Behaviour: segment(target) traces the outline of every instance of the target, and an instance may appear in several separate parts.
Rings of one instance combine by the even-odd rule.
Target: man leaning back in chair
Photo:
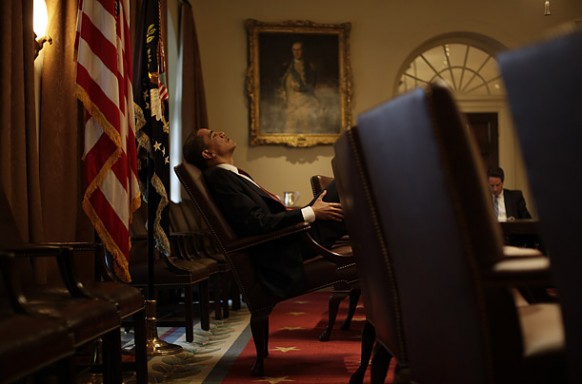
[[[245,172],[235,166],[233,155],[237,144],[224,133],[202,128],[191,133],[185,141],[183,149],[184,160],[201,169],[208,187],[217,205],[235,232],[241,237],[266,233],[305,221],[311,223],[311,234],[323,247],[329,247],[346,233],[341,206],[334,182],[330,183],[323,191],[306,206],[300,209],[290,209],[284,206],[278,198],[260,186]],[[256,253],[255,265],[260,280],[275,296],[286,297],[302,291],[303,284],[303,261],[315,256],[315,251],[296,236],[271,242],[262,246]]]

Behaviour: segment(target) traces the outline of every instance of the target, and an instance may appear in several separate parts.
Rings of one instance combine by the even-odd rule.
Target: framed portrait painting
[[[251,145],[272,144],[280,144],[295,147],[307,147],[326,144],[333,144],[339,136],[351,123],[352,78],[349,51],[349,36],[351,24],[320,24],[309,21],[290,21],[279,23],[266,23],[250,19],[245,22],[248,36],[249,63],[247,74],[247,91],[249,100],[250,140]]]

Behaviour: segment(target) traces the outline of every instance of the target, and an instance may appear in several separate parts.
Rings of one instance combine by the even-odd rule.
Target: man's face
[[[197,131],[197,135],[203,137],[207,149],[205,151],[206,153],[221,156],[233,151],[236,147],[236,143],[232,140],[222,131],[218,132],[210,130],[211,129],[202,128]]]
[[[292,52],[294,59],[301,59],[303,55],[303,48],[302,43],[294,43],[292,46]]]
[[[498,177],[489,177],[488,181],[490,190],[491,193],[497,197],[498,196],[499,196],[503,189],[503,181]]]

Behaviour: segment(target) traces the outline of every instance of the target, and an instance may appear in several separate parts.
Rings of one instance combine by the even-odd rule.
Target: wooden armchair
[[[363,204],[374,223],[373,231],[384,246],[383,253],[390,261],[390,265],[381,265],[386,272],[393,274],[399,295],[399,306],[411,381],[417,383],[445,383],[449,384],[482,383],[563,383],[565,374],[564,342],[560,310],[558,304],[539,304],[517,307],[511,287],[541,282],[549,277],[549,264],[547,258],[540,256],[510,258],[504,256],[501,231],[493,212],[481,159],[474,138],[459,114],[450,91],[443,84],[432,84],[424,88],[419,88],[358,116],[358,127],[349,131],[356,156],[353,160],[360,166],[365,177],[360,180],[366,193]],[[375,302],[372,310],[375,315],[378,307]]]
[[[183,198],[181,203],[182,211],[189,227],[197,233],[195,247],[197,251],[203,257],[207,257],[216,260],[227,273],[221,275],[224,291],[223,316],[228,318],[229,310],[229,306],[227,301],[231,301],[231,306],[233,310],[239,310],[241,307],[240,293],[237,286],[225,256],[216,245],[215,240],[208,229],[206,224],[202,218],[198,214],[197,209],[193,202],[188,198]]]
[[[0,252],[0,301],[0,361],[1,383],[11,383],[29,377],[39,377],[49,373],[55,375],[60,383],[74,383],[72,368],[73,364],[72,357],[75,351],[73,336],[62,322],[43,315],[34,314],[28,307],[21,290],[20,281],[15,265],[15,256],[11,253]],[[53,372],[48,372],[48,367],[53,367]]]
[[[301,234],[308,242],[310,237],[307,231],[309,224],[305,223],[264,235],[245,237],[239,237],[234,232],[212,200],[200,170],[191,164],[183,163],[175,167],[175,171],[182,184],[208,226],[222,252],[227,258],[251,315],[251,329],[256,351],[256,360],[251,371],[252,376],[264,376],[264,360],[268,355],[269,316],[275,305],[283,299],[274,296],[268,292],[258,280],[252,262],[253,247],[287,236]],[[321,248],[321,256],[304,261],[305,283],[305,290],[299,294],[303,294],[327,287],[349,289],[351,283],[357,279],[355,265],[352,257],[345,257]]]
[[[332,164],[338,191],[343,204],[344,217],[353,246],[360,279],[366,322],[362,335],[362,353],[360,365],[350,378],[350,384],[362,384],[374,347],[375,351],[371,366],[371,384],[384,383],[392,356],[396,361],[395,383],[407,383],[408,360],[400,304],[400,295],[390,255],[387,251],[385,241],[379,233],[376,212],[366,188],[370,175],[361,169],[362,163],[358,160],[357,143],[353,138],[356,128],[352,128],[338,139],[334,145],[335,155]]]
[[[100,340],[103,340],[103,360],[104,382],[111,383],[121,383],[121,346],[120,333],[121,321],[117,307],[113,303],[95,298],[86,294],[84,290],[74,284],[66,272],[70,268],[66,265],[72,263],[73,256],[71,248],[24,245],[19,247],[3,247],[16,255],[15,261],[17,278],[22,281],[22,296],[27,304],[27,308],[33,313],[47,316],[60,322],[73,337],[74,347],[78,350]],[[33,269],[31,261],[37,261],[42,258],[59,266],[61,280],[52,280],[46,283],[37,282],[26,276],[33,276]]]
[[[134,333],[134,345],[133,349],[135,360],[133,370],[136,372],[136,384],[146,384],[148,380],[146,333],[146,316],[145,299],[140,290],[122,281],[116,276],[110,263],[108,263],[109,256],[100,243],[66,242],[46,243],[61,246],[65,246],[72,249],[73,256],[77,261],[94,260],[95,264],[95,274],[94,278],[83,279],[77,278],[72,263],[67,263],[68,273],[74,279],[73,284],[87,296],[95,298],[114,304],[122,323],[129,327],[133,327]]]
[[[154,290],[153,295],[157,295],[161,291],[184,291],[183,313],[179,318],[158,316],[156,325],[163,326],[176,326],[185,328],[186,341],[190,342],[194,340],[194,309],[195,303],[194,292],[197,288],[199,297],[198,306],[200,314],[201,328],[205,330],[210,330],[209,317],[209,295],[208,286],[209,272],[207,266],[194,261],[182,259],[178,256],[179,236],[171,236],[171,254],[166,256],[154,250],[153,271]],[[129,269],[132,277],[132,285],[144,290],[149,288],[150,281],[147,255],[148,255],[147,211],[148,207],[142,203],[142,207],[134,213],[131,228],[132,245]]]
[[[503,53],[499,55],[500,68],[521,148],[527,173],[540,221],[539,225],[551,263],[551,267],[563,315],[568,363],[569,383],[582,383],[582,293],[582,241],[581,206],[582,184],[582,102],[582,29]]]
[[[170,224],[172,235],[175,239],[174,242],[177,256],[182,259],[201,264],[208,268],[211,298],[214,302],[214,311],[216,320],[223,320],[223,310],[228,317],[228,301],[225,295],[226,291],[224,288],[225,275],[229,273],[229,269],[226,263],[207,256],[201,252],[201,234],[197,232],[195,228],[191,227],[186,217],[184,203],[180,203],[170,202],[169,212]]]
[[[89,265],[95,265],[95,249],[85,243],[51,243],[35,244],[25,242],[16,228],[14,215],[4,193],[0,190],[0,248],[14,254],[15,278],[21,281],[21,300],[26,301],[26,306],[31,313],[43,314],[62,323],[69,333],[73,335],[74,346],[77,350],[92,345],[101,340],[103,344],[103,369],[104,381],[108,383],[120,383],[122,379],[122,365],[120,329],[122,316],[142,316],[144,308],[143,296],[129,285],[82,279],[78,273],[82,269],[76,267],[76,257],[82,258],[82,262]],[[137,363],[136,367],[138,380],[142,383],[147,382],[147,373],[145,347],[136,352]],[[34,270],[41,264],[48,271],[46,280],[37,278]],[[138,331],[137,346],[145,346],[145,335],[140,336]]]

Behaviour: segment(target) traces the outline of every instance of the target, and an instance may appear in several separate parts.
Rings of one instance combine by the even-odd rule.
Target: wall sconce
[[[550,5],[550,1],[548,0],[546,0],[544,4],[544,15],[547,16],[551,15]]]
[[[34,0],[33,9],[33,17],[34,39],[34,58],[36,58],[46,42],[52,45],[52,38],[46,33],[48,24],[48,14],[46,5],[45,0]]]

